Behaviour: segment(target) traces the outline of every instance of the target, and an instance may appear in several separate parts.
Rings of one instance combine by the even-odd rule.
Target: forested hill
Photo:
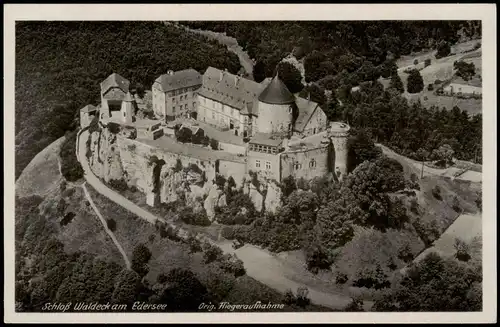
[[[257,81],[271,75],[277,63],[292,52],[297,58],[304,58],[307,82],[319,80],[329,75],[335,75],[345,69],[349,72],[354,72],[367,60],[376,66],[383,63],[387,58],[400,56],[427,49],[435,49],[439,43],[444,42],[451,44],[473,38],[481,38],[481,26],[480,21],[325,21],[275,21],[267,22],[253,21],[233,22],[229,21],[211,22],[182,22],[191,28],[212,30],[225,33],[236,38],[238,42],[256,61],[254,74]]]
[[[15,78],[16,166],[15,173],[17,178],[25,167],[35,155],[53,141],[63,135],[66,130],[74,128],[74,116],[80,108],[89,103],[97,104],[99,97],[99,83],[114,71],[130,80],[132,88],[139,83],[149,89],[155,78],[169,70],[179,70],[191,67],[203,73],[208,66],[227,69],[234,74],[239,70],[239,62],[237,56],[215,41],[211,41],[200,35],[194,34],[157,22],[23,22],[16,24],[16,74]]]

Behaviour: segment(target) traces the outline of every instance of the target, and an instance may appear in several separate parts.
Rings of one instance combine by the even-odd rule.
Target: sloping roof
[[[116,73],[113,73],[109,76],[100,84],[101,88],[101,94],[102,94],[106,93],[109,89],[113,87],[117,87],[121,89],[126,94],[129,90],[130,82],[126,79],[120,75]]]
[[[90,104],[80,109],[81,112],[92,112],[97,110],[98,109],[94,106]]]
[[[282,81],[280,80],[277,74],[273,79],[267,86],[262,93],[258,97],[259,101],[270,104],[289,104],[294,102],[295,98]]]
[[[164,74],[159,77],[155,80],[155,84],[156,88],[163,92],[167,92],[178,89],[197,86],[202,84],[202,77],[200,73],[192,68],[174,72],[171,74]]]
[[[296,102],[299,112],[299,114],[295,122],[294,126],[294,130],[299,131],[297,132],[302,132],[310,119],[318,107],[321,111],[322,110],[318,105],[318,103],[303,98],[297,97]]]
[[[261,145],[274,146],[278,146],[282,143],[283,139],[281,136],[273,134],[263,133],[256,133],[249,141],[249,143]]]
[[[252,103],[246,103],[240,113],[244,115],[251,115],[258,116],[258,112],[257,103],[256,101]]]
[[[130,92],[127,92],[123,101],[128,102],[132,102],[136,100],[132,97],[132,96]]]
[[[249,108],[247,104],[256,102],[258,96],[266,86],[264,85],[212,67],[208,67],[203,76],[203,83],[201,89],[197,92],[201,95],[205,97],[224,104],[239,110],[248,109]]]

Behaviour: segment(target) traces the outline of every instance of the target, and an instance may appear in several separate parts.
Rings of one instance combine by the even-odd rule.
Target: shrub
[[[192,142],[193,136],[193,134],[190,128],[184,127],[176,131],[175,135],[178,142],[187,143]]]
[[[121,128],[122,127],[118,124],[113,122],[109,122],[107,125],[108,130],[113,134],[118,134],[120,132]]]
[[[457,196],[456,195],[453,199],[452,207],[454,211],[459,212],[461,212],[462,208],[461,210],[460,202]]]
[[[294,305],[296,302],[296,298],[292,290],[290,289],[288,289],[284,294],[284,298],[283,300],[284,304],[289,305]]]
[[[433,84],[429,84],[427,88],[429,92],[430,91],[433,91],[434,89],[434,88]]]
[[[309,292],[307,288],[305,287],[300,287],[297,289],[296,302],[296,303],[298,306],[303,308],[310,304],[310,300],[308,296],[309,294]]]
[[[227,180],[228,188],[231,189],[236,187],[236,183],[233,177],[231,175]]]
[[[206,214],[204,213],[194,213],[190,207],[185,207],[180,210],[179,214],[179,218],[185,223],[190,225],[205,226],[209,226],[211,223]]]
[[[435,86],[436,85],[443,83],[444,82],[439,79],[436,79],[434,82]]]
[[[390,283],[387,279],[387,275],[381,269],[380,265],[377,265],[375,269],[369,267],[365,267],[358,271],[356,277],[356,281],[355,279],[352,286],[359,287],[373,288],[377,290],[390,287]]]
[[[212,245],[208,243],[205,243],[204,250],[204,256],[203,254],[204,262],[207,264],[221,259],[223,254],[222,250],[218,247]]]
[[[71,132],[67,132],[63,143],[60,148],[59,152],[59,156],[61,160],[61,172],[64,178],[68,181],[74,182],[82,178],[83,178],[84,173],[83,169],[81,165],[78,161],[76,155],[76,142],[77,130]]]
[[[224,227],[221,232],[221,236],[226,239],[230,240],[234,240],[236,235],[234,228],[230,226],[224,226]]]
[[[177,158],[176,162],[176,166],[175,164],[173,171],[174,169],[174,172],[178,172],[182,171],[183,167],[181,160],[178,158]]]
[[[187,240],[187,244],[189,245],[190,249],[190,253],[193,253],[202,252],[202,248],[201,243],[197,238],[192,235],[190,235]]]
[[[437,185],[435,186],[434,186],[432,190],[432,194],[434,197],[435,198],[439,200],[442,200],[441,191],[440,187]]]
[[[387,266],[388,268],[393,271],[396,270],[397,266],[395,263],[393,258],[391,257],[390,256]]]
[[[462,240],[458,238],[456,238],[454,243],[454,247],[456,251],[455,256],[458,260],[468,262],[471,258],[469,251],[470,249],[468,244]]]
[[[214,139],[210,139],[210,147],[214,150],[218,150],[219,148],[219,143],[218,141]]]
[[[232,255],[227,254],[227,255],[222,256],[220,260],[220,268],[222,269],[228,273],[232,274],[236,277],[243,276],[246,272],[242,261],[235,256],[234,254]]]
[[[164,273],[160,273],[157,278],[157,282],[161,284],[163,284],[167,282],[168,280],[168,278],[166,274]]]
[[[108,229],[114,232],[116,229],[116,222],[115,220],[111,218],[106,220]]]
[[[407,263],[411,262],[414,258],[414,256],[408,243],[405,243],[405,245],[401,247],[398,251],[398,258],[404,262]]]
[[[482,210],[482,196],[481,192],[478,192],[477,195],[477,197],[475,201],[476,205],[481,212]]]
[[[481,48],[481,42],[478,42],[474,44],[473,50],[477,50],[477,49]]]
[[[201,174],[202,174],[202,170],[198,167],[199,166],[193,163],[190,163],[188,167],[188,171],[189,170],[196,173]]]
[[[224,189],[225,183],[226,185],[226,181],[225,177],[219,174],[216,174],[215,179],[215,183],[221,190]]]
[[[418,200],[416,198],[412,198],[410,201],[410,211],[414,213],[415,214],[419,214],[419,207]]]
[[[112,188],[120,192],[124,192],[124,191],[128,190],[128,186],[125,180],[122,178],[123,179],[115,180],[117,179],[110,180],[109,185]]]
[[[418,65],[419,62],[418,59],[415,59],[413,62],[414,65]]]
[[[346,274],[341,272],[337,272],[335,279],[336,284],[341,284],[339,285],[345,284],[348,280],[348,276]]]
[[[427,59],[425,59],[424,64],[425,67],[427,67],[431,65],[431,59],[429,58]]]
[[[415,69],[414,69],[409,72],[409,75],[407,79],[407,91],[410,93],[418,93],[422,91],[424,87],[424,84],[423,79],[419,71]]]

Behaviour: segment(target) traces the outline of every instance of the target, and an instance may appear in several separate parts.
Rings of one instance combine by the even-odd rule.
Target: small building
[[[479,87],[470,85],[462,84],[451,83],[449,84],[443,88],[443,94],[448,95],[482,95],[482,87]]]
[[[101,90],[101,101],[102,111],[105,116],[109,117],[111,111],[120,111],[122,102],[129,91],[130,83],[127,79],[116,73],[114,73],[109,76],[100,84]]]
[[[247,167],[249,171],[257,172],[262,175],[266,176],[268,178],[280,181],[281,170],[280,163],[280,158],[277,154],[284,150],[284,143],[286,139],[279,135],[267,133],[256,133],[254,137],[251,138],[248,144],[248,149],[247,153],[248,159]]]
[[[94,106],[89,104],[81,109],[80,110],[80,124],[81,128],[84,128],[90,125],[90,123],[93,119],[97,112],[97,108]]]
[[[175,72],[170,70],[166,74],[162,75],[156,79],[152,87],[152,96],[153,110],[156,116],[166,121],[171,121],[177,118],[184,117],[191,117],[195,111],[196,113],[197,103],[196,91],[201,87],[202,82],[202,78],[200,73],[193,69],[188,69]]]
[[[296,103],[298,108],[299,114],[295,122],[294,127],[294,134],[302,136],[308,136],[316,134],[324,131],[328,129],[328,119],[326,115],[319,105],[319,104],[313,101],[302,98],[297,98]]]

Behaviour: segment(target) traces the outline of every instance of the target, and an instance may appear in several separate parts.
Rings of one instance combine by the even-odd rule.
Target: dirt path
[[[227,253],[235,253],[243,262],[248,275],[266,285],[280,292],[284,292],[289,289],[296,291],[299,286],[307,287],[309,291],[309,297],[313,303],[334,309],[342,309],[350,302],[351,297],[341,294],[327,293],[311,288],[306,285],[291,280],[285,277],[285,267],[274,257],[265,251],[255,246],[248,245],[236,250],[232,248],[232,242],[223,240],[214,243]],[[85,173],[85,179],[98,192],[124,208],[153,224],[158,220],[167,223],[167,221],[152,214],[109,188],[105,185],[95,176],[91,170],[85,155],[86,141],[89,136],[88,131],[83,131],[78,140],[78,158]],[[372,303],[368,302],[364,304],[369,308]]]
[[[121,254],[125,262],[127,269],[131,270],[131,264],[123,248],[116,238],[114,234],[108,227],[106,221],[95,204],[90,195],[87,188],[86,187],[85,182],[82,186],[83,189],[86,197],[94,211],[98,217],[108,235],[109,235],[117,248]]]
[[[375,144],[383,150],[383,153],[389,157],[396,159],[403,160],[411,164],[415,169],[416,173],[418,169],[418,175],[419,177],[422,167],[422,162],[411,159],[398,154],[389,148],[381,144]],[[462,170],[455,167],[451,167],[443,169],[439,169],[430,167],[424,165],[424,176],[439,176],[455,178],[454,174]],[[456,178],[462,180],[467,180],[473,182],[482,182],[482,173],[474,171],[468,171]]]

